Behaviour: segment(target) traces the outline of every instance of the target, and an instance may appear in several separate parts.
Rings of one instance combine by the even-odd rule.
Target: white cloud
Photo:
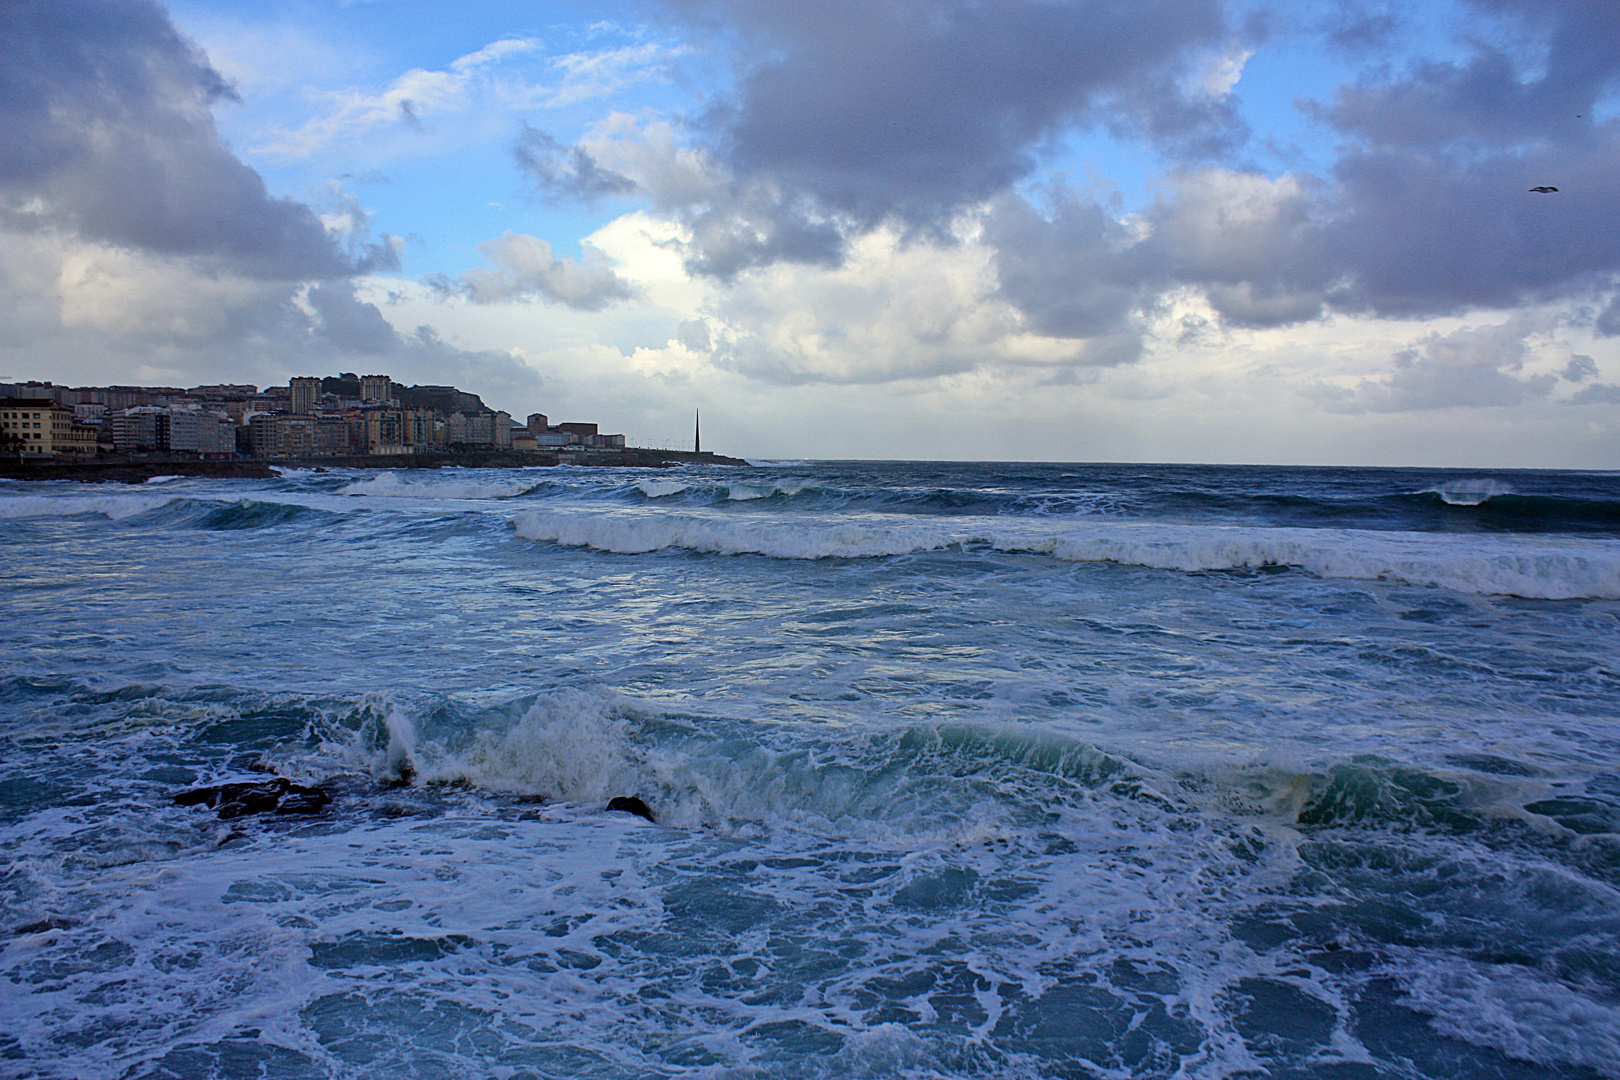
[[[585,244],[583,260],[555,256],[550,244],[539,238],[509,231],[478,246],[496,269],[472,269],[461,275],[466,295],[476,303],[490,303],[540,297],[580,310],[596,310],[634,295],[631,286],[616,275],[601,251]]]
[[[1205,97],[1215,100],[1221,100],[1228,96],[1240,80],[1247,62],[1254,54],[1254,50],[1233,47],[1224,51],[1210,55],[1201,71],[1197,75],[1195,86]]]
[[[495,41],[481,49],[458,58],[451,63],[450,67],[453,71],[462,72],[495,64],[510,56],[530,53],[539,48],[540,43],[534,39],[505,38]]]
[[[1547,396],[1559,380],[1554,373],[1519,375],[1533,354],[1529,338],[1546,333],[1551,320],[1544,314],[1521,312],[1498,325],[1464,327],[1445,334],[1432,332],[1395,355],[1392,371],[1385,378],[1365,380],[1351,393],[1338,395],[1327,403],[1331,409],[1353,412],[1395,412],[1435,410],[1459,407],[1504,407]]]
[[[282,160],[306,159],[354,139],[385,130],[411,129],[420,131],[441,120],[479,110],[508,114],[542,108],[555,109],[614,94],[644,80],[663,78],[669,64],[686,50],[651,43],[538,58],[541,42],[526,38],[507,38],[455,59],[444,70],[412,69],[398,76],[380,93],[354,88],[310,92],[311,98],[321,106],[320,113],[293,129],[277,128],[263,136],[253,152]]]
[[[548,107],[559,108],[589,99],[606,97],[641,82],[661,77],[670,63],[690,51],[683,47],[668,48],[651,42],[613,49],[572,53],[552,59],[551,66],[562,76],[559,84],[545,93],[540,102]]]

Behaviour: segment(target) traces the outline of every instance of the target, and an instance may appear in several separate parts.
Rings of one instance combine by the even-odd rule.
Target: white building
[[[181,452],[192,452],[207,455],[219,455],[234,454],[236,450],[235,426],[225,414],[193,409],[169,409],[166,415],[167,439],[161,429],[164,423],[161,419],[158,439],[160,448]]]

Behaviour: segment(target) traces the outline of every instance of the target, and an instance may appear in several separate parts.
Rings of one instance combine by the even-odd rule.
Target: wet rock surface
[[[192,789],[174,796],[174,803],[183,806],[205,806],[214,810],[220,819],[227,820],[247,815],[268,813],[289,814],[317,814],[332,802],[332,797],[321,788],[297,785],[283,777],[264,781],[229,783]]]
[[[619,796],[611,799],[605,808],[611,812],[624,812],[634,814],[656,823],[656,819],[652,811],[641,798],[634,796]]]

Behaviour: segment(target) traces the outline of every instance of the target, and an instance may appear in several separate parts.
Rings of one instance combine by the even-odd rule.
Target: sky
[[[690,448],[693,411],[702,409],[705,448],[754,459],[855,458],[1620,468],[1620,5],[1610,0],[1047,0],[281,0],[8,0],[0,6],[0,379],[185,386],[355,372],[460,387],[515,415],[593,421],[639,445]]]

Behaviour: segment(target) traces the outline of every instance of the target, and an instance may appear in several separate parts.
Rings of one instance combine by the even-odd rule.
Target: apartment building
[[[0,398],[0,436],[4,436],[4,451],[32,456],[61,456],[74,457],[93,456],[96,452],[97,429],[92,425],[75,422],[72,408],[61,404],[53,399]]]
[[[290,411],[295,414],[312,415],[321,411],[322,381],[319,377],[294,377],[289,381]]]

